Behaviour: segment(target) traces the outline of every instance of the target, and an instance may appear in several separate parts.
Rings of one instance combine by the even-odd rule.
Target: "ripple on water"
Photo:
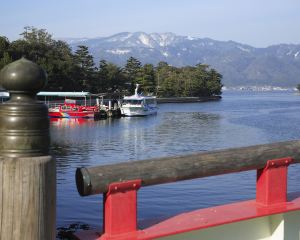
[[[299,139],[300,111],[300,99],[288,93],[283,94],[249,93],[245,94],[225,93],[222,101],[215,102],[184,104],[161,104],[157,115],[144,118],[125,118],[97,121],[62,119],[51,122],[52,152],[57,158],[57,225],[61,226],[78,221],[100,227],[102,217],[102,195],[81,198],[77,193],[74,178],[76,167],[101,165],[134,160],[179,155],[225,148],[245,146],[294,139]],[[192,180],[143,188],[139,192],[139,218],[143,226],[161,219],[186,211],[255,197],[255,172],[247,172]],[[290,173],[289,190],[297,191],[299,166],[292,166]]]

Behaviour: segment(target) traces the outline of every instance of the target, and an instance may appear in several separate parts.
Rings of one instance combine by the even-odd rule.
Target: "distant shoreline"
[[[220,96],[212,96],[208,97],[179,97],[161,98],[157,98],[157,103],[190,103],[201,102],[214,101],[218,101],[222,99],[222,97]]]

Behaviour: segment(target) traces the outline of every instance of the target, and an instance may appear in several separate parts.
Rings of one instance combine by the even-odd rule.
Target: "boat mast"
[[[135,96],[138,96],[138,88],[140,84],[136,84],[135,92]]]

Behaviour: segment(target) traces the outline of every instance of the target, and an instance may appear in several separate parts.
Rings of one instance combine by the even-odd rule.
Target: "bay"
[[[213,150],[300,139],[300,97],[293,92],[235,92],[225,91],[221,101],[200,103],[176,104],[160,104],[158,115],[141,118],[125,118],[96,121],[92,120],[66,119],[58,119],[51,122],[52,154],[57,158],[57,227],[65,226],[77,222],[87,224],[94,228],[100,228],[102,224],[102,195],[86,197],[80,197],[76,190],[75,177],[75,171],[77,167],[102,165],[120,162],[146,159],[167,156],[173,156]],[[255,184],[256,174],[254,170],[246,172],[224,175],[141,188],[138,194],[138,217],[140,226],[144,227],[176,214],[196,209],[248,199],[255,197]],[[300,181],[299,166],[293,164],[289,169],[289,191],[299,191],[296,184]]]

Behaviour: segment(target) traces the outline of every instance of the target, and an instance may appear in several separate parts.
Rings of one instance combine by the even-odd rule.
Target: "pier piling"
[[[30,61],[23,58],[4,67],[0,73],[0,83],[10,94],[10,100],[0,105],[0,170],[1,177],[0,186],[0,239],[45,240],[55,239],[56,197],[56,174],[55,159],[49,155],[50,141],[48,111],[47,106],[40,102],[36,102],[36,93],[40,91],[45,85],[47,81],[46,74],[41,67]]]

